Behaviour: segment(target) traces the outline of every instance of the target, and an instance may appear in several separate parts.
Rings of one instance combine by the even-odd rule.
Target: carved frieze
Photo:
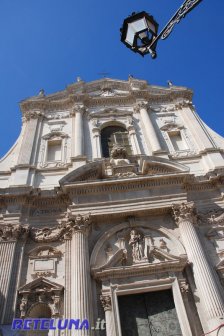
[[[52,242],[65,239],[71,239],[73,234],[76,232],[79,232],[88,233],[89,230],[92,222],[91,216],[90,214],[80,215],[73,216],[70,212],[67,212],[66,216],[61,222],[58,226],[53,227],[35,228],[31,228],[30,233],[31,238],[36,242]]]
[[[0,228],[0,242],[3,241],[11,241],[21,239],[25,239],[27,238],[29,233],[29,229],[28,225],[14,224],[16,225],[7,224],[9,225],[1,225]]]

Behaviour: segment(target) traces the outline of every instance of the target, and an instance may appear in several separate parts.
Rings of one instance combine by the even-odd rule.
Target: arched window
[[[125,128],[124,128],[120,126],[109,126],[104,128],[103,128],[101,132],[101,136],[102,156],[106,158],[110,156],[110,153],[112,148],[114,144],[118,144],[121,145],[126,148],[128,155],[132,155],[131,146],[129,140],[128,133]]]

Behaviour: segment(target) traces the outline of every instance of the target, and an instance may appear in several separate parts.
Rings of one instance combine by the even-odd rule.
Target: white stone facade
[[[65,90],[47,96],[41,91],[39,95],[20,102],[23,124],[21,133],[16,143],[0,161],[0,327],[6,336],[14,317],[87,318],[93,326],[98,318],[106,320],[106,330],[50,331],[48,335],[109,336],[122,336],[119,303],[120,296],[171,290],[182,336],[199,336],[223,324],[224,311],[224,139],[206,126],[196,113],[192,100],[192,91],[183,87],[171,86],[167,88],[150,85],[145,81],[132,78],[125,81],[104,78],[100,80],[88,83],[81,81],[68,86]],[[219,335],[224,335],[224,328],[220,328]],[[113,129],[117,131],[106,137]],[[158,335],[166,336],[162,331]],[[29,331],[26,335],[35,335]]]

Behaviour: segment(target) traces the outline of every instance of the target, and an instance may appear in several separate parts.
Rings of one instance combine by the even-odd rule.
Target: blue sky
[[[132,52],[121,43],[119,30],[125,17],[135,11],[144,10],[152,14],[162,27],[181,4],[184,0],[122,0],[118,1],[88,0],[0,0],[0,7],[0,145],[0,157],[4,155],[14,143],[20,132],[21,126],[21,115],[18,102],[27,97],[38,94],[41,87],[45,89],[46,94],[61,90],[74,81],[78,75],[87,82],[103,77],[99,74],[107,71],[108,77],[126,80],[130,73],[137,78],[146,79],[149,83],[157,85],[166,85],[167,80],[171,80],[175,85],[187,86],[195,90],[194,101],[198,113],[206,123],[220,134],[224,136],[223,121],[223,95],[224,73],[223,69],[224,55],[223,37],[224,25],[223,15],[224,11],[224,0],[205,0],[177,25],[175,29],[168,39],[158,43],[158,58],[152,61],[149,56],[144,58]]]

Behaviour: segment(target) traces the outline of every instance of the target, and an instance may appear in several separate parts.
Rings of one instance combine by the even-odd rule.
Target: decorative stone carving
[[[178,226],[181,222],[185,221],[189,221],[193,223],[196,221],[196,213],[195,209],[194,204],[189,202],[190,203],[173,204],[173,208],[172,206],[173,211],[173,215],[175,220]]]
[[[41,229],[35,228],[31,228],[30,234],[32,239],[36,242],[52,242],[56,241],[60,239],[64,231],[64,228],[62,228],[58,226],[59,227],[48,228],[50,227],[45,227]]]
[[[132,172],[125,172],[121,173],[117,173],[116,172],[115,177],[122,178],[130,178],[135,177],[138,175],[136,173]]]
[[[134,112],[135,112],[139,113],[141,108],[145,108],[147,110],[149,106],[148,103],[149,102],[140,101],[142,102],[138,102],[134,107]]]
[[[217,211],[218,212],[214,212],[211,216],[212,217],[208,218],[208,223],[214,225],[220,225],[220,224],[224,225],[224,211],[223,213],[222,211],[220,215],[220,210],[219,212]]]
[[[35,305],[42,304],[47,304],[50,308],[54,316],[60,316],[60,308],[62,300],[63,294],[63,286],[60,285],[43,278],[39,278],[23,286],[19,290],[19,298],[21,298],[21,302],[19,306],[20,313],[22,318],[28,317],[30,312]]]
[[[7,241],[21,239],[25,239],[28,237],[29,231],[29,227],[25,225],[23,226],[20,224],[13,225],[9,224],[7,225],[1,225],[0,228],[0,241]]]
[[[101,295],[100,297],[101,303],[104,309],[104,311],[112,310],[111,296],[107,295]]]
[[[83,114],[85,111],[85,107],[82,105],[75,105],[73,109],[73,110],[75,113],[79,113]]]
[[[22,318],[26,316],[27,306],[28,300],[28,296],[26,295],[24,295],[21,300],[20,306],[19,307],[20,311],[20,315]]]
[[[92,222],[91,215],[89,214],[72,216],[70,212],[68,211],[66,215],[65,219],[62,220],[60,224],[56,227],[48,228],[50,227],[41,228],[43,229],[32,228],[30,234],[32,239],[36,242],[53,242],[62,239],[71,239],[72,235],[75,231],[81,231],[87,233],[89,229]]]
[[[111,158],[110,163],[116,165],[126,165],[130,163],[130,162],[127,158],[127,152],[126,148],[120,145],[116,144],[114,144],[110,154]]]
[[[92,223],[92,219],[90,213],[89,214],[81,215],[79,214],[75,216],[71,215],[71,214],[68,210],[66,217],[62,222],[62,226],[64,229],[66,233],[66,238],[68,234],[68,236],[70,236],[75,232],[77,231],[85,233],[89,233],[88,232]]]
[[[129,245],[131,245],[132,249],[132,253],[133,261],[134,263],[141,262],[147,260],[147,258],[144,253],[144,240],[141,234],[139,233],[135,230],[131,230],[130,235]]]
[[[160,249],[167,250],[167,245],[166,241],[162,238],[158,241],[160,241],[160,247],[159,245]]]
[[[30,120],[31,119],[36,119],[40,117],[43,117],[44,115],[44,113],[39,111],[27,111],[23,113],[23,116],[22,121],[25,122]]]
[[[115,94],[114,90],[113,90],[109,87],[102,87],[101,91],[100,96],[105,97],[111,97],[115,96]]]
[[[189,290],[189,285],[184,278],[183,280],[179,280],[179,284],[180,288],[182,294],[184,295],[188,294]]]
[[[29,253],[29,257],[32,258],[48,258],[49,256],[52,257],[60,257],[62,252],[53,247],[49,246],[38,246],[40,247],[36,248]]]

